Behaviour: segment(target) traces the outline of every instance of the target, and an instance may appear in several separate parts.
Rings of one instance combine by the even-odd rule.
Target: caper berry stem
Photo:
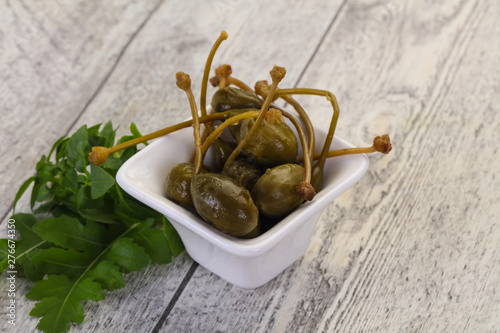
[[[186,94],[189,101],[193,122],[193,129],[195,148],[195,156],[194,171],[194,175],[198,174],[201,169],[202,164],[201,143],[202,145],[200,130],[200,125],[198,112],[195,99],[191,87],[191,80],[188,74],[179,71],[176,75],[177,80],[176,84],[180,89],[185,91]]]
[[[219,66],[219,67],[215,69],[215,76],[210,79],[211,84],[215,87],[222,88],[231,85],[233,85],[243,90],[250,92],[255,93],[249,86],[242,81],[238,79],[231,76],[232,72],[231,66],[227,64],[224,64]]]
[[[207,58],[204,71],[202,82],[200,98],[200,106],[201,116],[207,116],[206,104],[206,100],[208,81],[211,66],[216,52],[221,43],[229,37],[226,31],[222,31],[220,35],[212,47]]]
[[[276,95],[279,96],[296,94],[325,96],[332,105],[333,110],[333,114],[328,133],[326,139],[316,166],[323,169],[331,143],[333,139],[339,115],[339,107],[336,98],[333,93],[325,90],[314,89],[306,88],[292,88],[290,89],[280,89],[276,91]]]
[[[233,85],[243,90],[250,92],[255,93],[249,86],[242,81],[238,79],[231,76],[229,76],[228,79],[229,84],[232,85]]]
[[[328,151],[327,158],[352,154],[365,154],[379,152],[384,154],[388,154],[392,150],[392,146],[389,135],[385,133],[385,135],[375,137],[373,145],[369,147],[365,147],[347,148],[336,150]],[[315,154],[313,157],[314,161],[320,158],[321,154]],[[304,157],[302,156],[298,158],[298,162],[304,161]]]
[[[303,150],[304,156],[309,156],[309,148],[307,144],[307,140],[304,132],[298,121],[289,113],[285,111],[281,110],[282,114],[290,120],[295,127],[297,131]],[[311,178],[311,171],[312,167],[310,158],[306,158],[301,162],[304,162],[304,177],[303,181],[310,184]]]
[[[315,145],[315,132],[309,117],[305,111],[299,103],[289,95],[284,95],[280,97],[286,102],[292,106],[296,111],[303,122],[305,127],[308,134],[309,142],[308,144],[310,156],[313,154]]]
[[[203,157],[210,146],[222,133],[224,129],[233,124],[245,119],[253,118],[257,118],[259,115],[259,111],[250,111],[237,115],[236,115],[227,119],[216,128],[207,138],[204,142],[201,148],[202,155]]]
[[[108,147],[96,146],[92,147],[92,152],[89,153],[89,161],[96,165],[100,165],[105,162],[110,155],[121,150],[161,137],[177,131],[181,129],[187,128],[193,125],[193,120],[191,119],[162,129],[128,141],[122,143],[112,147]],[[199,118],[200,123],[211,122],[217,120],[224,120],[230,117],[230,111],[220,112],[221,113],[212,114]]]
[[[315,188],[319,191],[322,181],[324,167],[331,143],[333,139],[339,115],[339,109],[337,101],[335,96],[331,92],[324,90],[315,89],[307,88],[293,88],[291,89],[281,89],[277,91],[277,96],[297,94],[325,96],[332,105],[333,111],[333,115],[331,121],[329,130],[326,138],[319,158],[313,169],[313,184]]]
[[[215,54],[219,47],[222,42],[228,38],[228,32],[222,31],[220,35],[212,47],[207,58],[204,70],[202,81],[201,91],[200,96],[200,108],[201,116],[207,116],[206,103],[206,99],[208,83],[209,76],[211,67]],[[204,128],[203,132],[201,135],[201,141],[204,142],[208,134],[212,132],[212,122],[206,122]],[[196,156],[196,153],[191,160],[194,161]]]
[[[232,73],[232,69],[230,65],[228,64],[225,64],[221,65],[215,69],[215,78],[217,79],[219,88],[221,88],[225,87],[229,85],[229,78]]]
[[[286,73],[285,67],[274,66],[270,72],[272,80],[272,82],[269,93],[264,102],[261,108],[259,115],[256,119],[254,124],[251,128],[247,134],[239,143],[228,158],[224,166],[224,170],[232,163],[238,154],[242,151],[244,147],[256,131],[261,124],[267,111],[268,111],[270,105],[276,91],[279,83],[284,77]]]

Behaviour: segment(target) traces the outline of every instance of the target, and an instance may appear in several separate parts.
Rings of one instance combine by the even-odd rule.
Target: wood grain
[[[0,87],[2,120],[0,127],[3,143],[0,149],[1,156],[9,156],[0,161],[0,175],[3,180],[0,186],[0,208],[3,218],[7,214],[15,194],[22,182],[34,174],[35,166],[41,154],[48,154],[52,143],[61,136],[68,133],[102,87],[142,25],[157,8],[159,1],[132,2],[128,3],[116,1],[98,5],[87,1],[60,3],[55,1],[33,4],[23,1],[3,1],[0,31],[2,35],[0,73],[2,79]]]
[[[487,39],[480,38],[482,48],[470,38],[479,33],[478,24],[482,21],[482,31],[492,33],[493,27],[487,25],[490,5],[476,6],[472,3],[437,6],[425,9],[416,4],[364,2],[348,3],[327,35],[298,85],[329,89],[338,94],[342,112],[338,132],[341,137],[368,143],[372,136],[386,132],[392,133],[395,152],[387,157],[373,156],[370,170],[357,186],[332,204],[321,219],[309,250],[302,260],[270,284],[252,293],[252,298],[260,297],[261,303],[234,304],[239,291],[231,290],[215,297],[206,305],[207,297],[195,297],[205,286],[199,283],[188,284],[187,297],[178,301],[180,316],[173,317],[167,324],[165,332],[187,326],[193,331],[205,329],[199,322],[189,322],[183,318],[202,316],[208,327],[224,331],[224,325],[248,332],[318,331],[339,332],[413,332],[452,331],[464,328],[468,331],[493,331],[499,324],[494,313],[477,320],[471,313],[479,311],[467,300],[493,296],[494,282],[470,285],[481,273],[489,276],[498,263],[495,249],[482,255],[477,248],[478,236],[489,234],[489,244],[498,238],[498,233],[492,233],[492,219],[481,212],[493,204],[490,198],[482,209],[476,207],[478,184],[492,175],[472,175],[462,167],[466,163],[469,170],[477,170],[473,161],[486,159],[485,166],[499,165],[495,147],[476,149],[477,130],[470,123],[474,118],[484,131],[483,116],[476,110],[464,110],[464,105],[476,97],[459,95],[480,85],[481,73],[494,65]],[[304,104],[313,116],[314,123],[327,129],[328,104],[311,97]],[[231,313],[216,322],[208,309],[218,306]],[[471,67],[477,61],[464,59],[466,51],[482,58],[483,69]],[[483,194],[498,199],[495,181]],[[468,71],[472,68],[479,73],[458,78],[457,70]],[[369,21],[379,22],[382,30],[370,32]],[[242,308],[252,314],[245,323],[239,315]],[[447,131],[458,133],[468,124],[468,134],[450,136]],[[486,141],[499,125],[494,119]],[[466,77],[477,77],[477,81],[462,85]],[[497,82],[494,73],[482,81]],[[256,310],[263,318],[259,324],[255,324]],[[482,95],[481,102],[487,104],[491,97]],[[469,121],[461,119],[466,111],[470,111]],[[199,269],[193,279],[199,274],[204,278],[207,273]],[[464,233],[471,236],[469,244],[464,240]],[[489,84],[490,95],[498,88]],[[468,195],[461,190],[462,186],[471,190]],[[482,257],[484,267],[474,261]],[[481,288],[490,290],[481,297]],[[471,154],[481,155],[471,159],[465,157]],[[364,42],[356,42],[359,33]],[[470,281],[462,288],[461,280]],[[376,20],[383,16],[386,22]]]
[[[219,0],[214,2],[130,1],[118,0],[103,4],[92,2],[55,2],[37,3],[6,1],[0,3],[1,136],[5,143],[0,150],[5,159],[0,160],[2,235],[17,187],[32,174],[37,160],[57,137],[75,131],[79,126],[113,120],[123,134],[132,121],[145,133],[189,117],[185,97],[173,84],[176,71],[190,73],[198,97],[205,56],[221,30],[229,31],[229,39],[223,43],[213,65],[231,63],[235,76],[249,83],[268,78],[268,72],[274,63],[288,68],[282,87],[310,87],[330,90],[337,95],[341,110],[337,135],[358,146],[368,145],[376,134],[390,133],[395,150],[386,156],[372,155],[369,171],[359,182],[327,207],[317,226],[307,253],[272,281],[256,290],[242,290],[220,279],[183,254],[170,265],[154,266],[127,276],[127,287],[108,294],[104,301],[85,303],[86,319],[82,325],[72,325],[72,331],[95,332],[491,332],[500,331],[499,258],[500,180],[496,174],[499,165],[500,111],[500,29],[496,21],[500,14],[500,5],[492,0],[455,0],[439,3],[429,1],[375,0],[266,2],[262,1]],[[37,320],[27,315],[34,304],[22,296],[30,287],[30,283],[19,282],[19,324],[13,329],[2,318],[0,328],[4,332],[35,332]],[[299,97],[316,126],[326,130],[331,116],[330,104],[322,98]],[[1,280],[0,303],[4,305],[6,280]],[[20,211],[29,209],[25,201],[18,206]]]
[[[321,35],[307,41],[306,45],[311,53],[291,53],[285,48],[279,49],[272,47],[273,39],[261,39],[265,34],[290,42],[294,32],[284,29],[289,22],[303,25],[312,19],[314,3],[296,3],[297,8],[301,6],[309,11],[309,17],[299,12],[288,16],[288,21],[277,21],[272,18],[281,14],[288,5],[271,7],[266,19],[241,27],[242,15],[234,15],[243,4],[239,2],[223,4],[216,6],[207,4],[201,9],[198,4],[185,4],[165,2],[147,17],[136,31],[134,38],[128,40],[125,50],[106,74],[105,79],[88,101],[83,112],[73,118],[73,123],[67,131],[71,133],[83,124],[93,124],[113,119],[114,124],[128,126],[133,120],[142,131],[158,130],[158,125],[166,126],[188,117],[184,95],[174,87],[175,73],[180,70],[188,71],[195,82],[200,82],[204,62],[211,45],[222,29],[241,33],[247,39],[233,39],[233,44],[229,44],[228,52],[221,48],[220,58],[239,59],[242,71],[237,64],[233,65],[236,74],[244,80],[266,78],[275,61],[281,61],[285,65],[297,62],[305,64],[320,41]],[[176,290],[189,270],[192,264],[187,257],[179,260],[175,270],[169,266],[151,268],[154,273],[149,275],[147,271],[139,273],[146,279],[146,283],[140,278],[125,289],[108,296],[106,303],[87,303],[87,319],[83,325],[75,326],[74,330],[126,330],[135,328],[147,331],[154,328]],[[22,329],[30,332],[36,324],[36,319],[29,318],[27,314],[34,303],[30,303],[20,315],[25,319]],[[317,29],[323,31],[329,20],[320,20],[317,24],[309,25],[305,31],[311,34]],[[259,15],[263,4],[246,5],[249,15]],[[333,15],[338,4],[333,2],[324,14],[329,19]],[[133,300],[118,307],[125,295],[132,295]],[[158,293],[157,288],[167,282],[172,287]],[[191,25],[186,23],[186,13],[192,13]],[[300,72],[287,76],[296,81]],[[254,46],[258,52],[248,52],[249,45]],[[53,126],[52,121],[46,120],[45,126]],[[158,302],[165,306],[149,306]],[[264,53],[258,49],[273,51]],[[148,309],[147,313],[136,309]],[[40,152],[34,152],[35,159]],[[259,71],[261,76],[254,78]],[[109,310],[119,308],[118,312]],[[247,66],[248,62],[255,65]],[[127,320],[122,322],[125,315]]]

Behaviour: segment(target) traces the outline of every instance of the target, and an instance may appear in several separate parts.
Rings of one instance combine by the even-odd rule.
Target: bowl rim
[[[348,177],[345,177],[334,187],[327,190],[328,186],[324,187],[311,202],[304,203],[268,230],[259,236],[251,239],[244,239],[231,236],[220,231],[203,220],[195,213],[173,202],[165,197],[157,194],[152,195],[142,190],[137,184],[130,180],[130,174],[140,159],[146,158],[168,142],[169,138],[181,132],[193,128],[189,127],[177,132],[158,138],[129,158],[119,169],[116,176],[116,181],[121,188],[133,197],[167,217],[169,221],[178,223],[214,245],[236,255],[247,257],[255,257],[268,251],[289,235],[303,223],[316,214],[318,214],[336,197],[352,186],[361,178],[368,168],[369,160],[365,154],[347,155],[338,157],[334,159],[357,159],[357,168],[350,173]],[[335,136],[332,142],[332,146],[353,147],[349,142]],[[325,132],[315,127],[315,132],[325,136]]]

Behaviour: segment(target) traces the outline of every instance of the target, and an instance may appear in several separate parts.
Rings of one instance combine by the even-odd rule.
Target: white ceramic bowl
[[[234,285],[249,289],[261,286],[276,276],[304,254],[308,247],[316,224],[323,210],[331,201],[358,181],[367,170],[369,163],[366,155],[350,155],[332,158],[327,161],[324,174],[324,187],[316,196],[313,201],[305,203],[265,233],[253,239],[240,239],[224,234],[202,220],[199,216],[167,199],[164,187],[166,176],[175,165],[189,160],[194,152],[193,143],[192,128],[187,128],[156,140],[129,159],[119,170],[116,178],[119,185],[133,197],[163,214],[168,218],[179,234],[189,255],[201,265]],[[343,140],[335,137],[331,147],[337,149],[352,146]],[[325,138],[325,132],[316,129],[317,146],[316,151],[320,150]],[[210,150],[204,162],[210,164]]]

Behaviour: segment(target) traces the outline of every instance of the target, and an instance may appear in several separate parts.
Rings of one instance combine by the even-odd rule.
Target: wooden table
[[[72,133],[83,124],[95,124],[112,119],[123,135],[132,121],[144,132],[152,131],[190,117],[185,96],[175,85],[175,73],[182,70],[190,74],[198,97],[206,54],[222,29],[229,33],[213,64],[231,63],[234,76],[250,84],[266,78],[274,63],[288,70],[281,87],[310,87],[330,90],[337,96],[341,111],[337,135],[358,146],[369,145],[375,135],[390,133],[395,148],[388,156],[372,155],[369,170],[357,184],[329,205],[319,221],[307,254],[273,280],[257,290],[240,290],[204,269],[184,253],[168,265],[153,265],[140,272],[126,275],[127,287],[110,293],[102,302],[85,302],[86,317],[83,324],[72,326],[74,332],[500,332],[500,207],[499,146],[500,138],[500,4],[495,1],[414,1],[340,0],[254,1],[228,0],[206,1],[48,1],[37,2],[5,0],[0,2],[0,89],[1,111],[0,210],[3,238],[16,191],[25,179],[33,175],[35,164],[58,137]],[[18,322],[13,329],[6,321],[7,282],[4,275],[1,281],[1,332],[35,332],[38,320],[27,315],[34,304],[23,296],[32,284],[18,280]],[[331,114],[329,102],[319,97],[299,98],[316,126],[326,130]],[[29,211],[26,199],[19,204],[18,211]]]

